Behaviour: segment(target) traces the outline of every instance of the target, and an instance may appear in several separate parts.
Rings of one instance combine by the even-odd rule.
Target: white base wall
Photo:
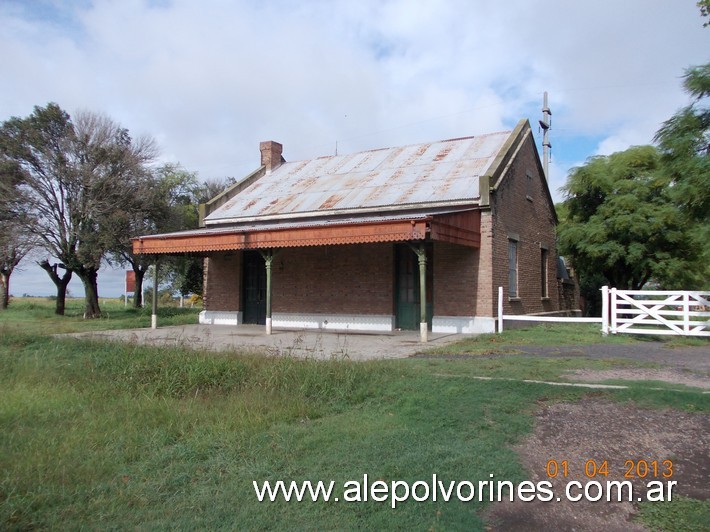
[[[218,311],[202,310],[199,315],[199,324],[216,325],[242,325],[242,311]]]
[[[346,315],[338,314],[334,315],[318,314],[286,313],[273,313],[272,318],[272,328],[301,329],[343,330],[374,332],[392,332],[395,328],[395,315]],[[432,333],[461,334],[478,334],[495,332],[496,322],[495,318],[488,317],[433,316]],[[243,315],[241,311],[215,311],[203,310],[199,315],[199,323],[210,325],[230,325],[237,326],[243,324]]]
[[[484,317],[478,316],[472,317],[450,316],[434,316],[432,323],[432,333],[439,333],[462,334],[471,334],[494,333],[496,326],[496,320],[492,317]]]
[[[350,330],[355,331],[389,332],[394,330],[394,315],[338,315],[291,313],[273,313],[272,318],[273,327],[296,329]]]

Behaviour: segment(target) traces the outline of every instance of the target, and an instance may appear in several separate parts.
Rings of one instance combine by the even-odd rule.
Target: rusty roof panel
[[[449,209],[434,209],[416,212],[407,212],[377,215],[331,217],[326,219],[314,217],[306,220],[294,220],[286,222],[275,221],[255,222],[223,225],[180,231],[169,233],[139,236],[132,240],[139,240],[160,239],[187,236],[207,236],[228,233],[246,233],[254,231],[265,231],[285,229],[316,227],[326,227],[359,224],[385,223],[399,221],[423,221],[434,217],[473,212],[475,209],[460,207]]]
[[[205,218],[208,225],[266,216],[286,218],[310,213],[314,215],[344,211],[372,210],[383,207],[392,208],[409,208],[424,203],[439,203],[470,201],[474,205],[479,198],[479,177],[485,174],[511,133],[507,131],[485,135],[429,143],[318,158],[306,161],[286,162],[245,189]]]

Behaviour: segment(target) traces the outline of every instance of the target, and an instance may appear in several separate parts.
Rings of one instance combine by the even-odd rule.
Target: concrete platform
[[[231,326],[227,325],[193,325],[137,329],[76,333],[69,335],[73,337],[135,342],[152,345],[181,346],[218,351],[252,349],[274,356],[289,356],[320,359],[345,358],[356,360],[406,358],[428,348],[454,342],[466,335],[429,333],[429,342],[425,344],[419,342],[419,331],[395,331],[386,333],[340,332],[305,330],[290,330],[274,329],[272,335],[266,335],[264,326],[250,325]]]

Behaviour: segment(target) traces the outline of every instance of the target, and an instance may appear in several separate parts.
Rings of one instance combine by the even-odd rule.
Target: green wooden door
[[[266,323],[266,275],[264,259],[257,251],[245,251],[243,257],[243,323],[248,324],[258,324],[262,325]]]
[[[420,287],[419,266],[417,256],[409,246],[399,244],[396,248],[396,255],[395,318],[395,324],[397,328],[407,330],[419,330],[420,316]],[[431,329],[432,316],[433,286],[432,257],[431,248],[427,247],[426,293],[427,299],[427,321]]]

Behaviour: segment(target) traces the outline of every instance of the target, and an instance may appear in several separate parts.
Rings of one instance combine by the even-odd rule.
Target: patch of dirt
[[[536,530],[581,531],[591,530],[628,531],[645,530],[643,526],[632,521],[637,502],[571,502],[565,500],[565,485],[573,479],[583,484],[591,480],[602,482],[632,480],[634,500],[644,495],[646,483],[652,480],[677,481],[672,494],[701,499],[710,499],[710,457],[708,453],[710,441],[710,415],[689,413],[672,410],[652,410],[590,397],[579,402],[544,405],[538,415],[535,432],[515,449],[533,482],[550,480],[556,497],[552,501],[504,502],[492,504],[484,517],[492,531],[529,531]],[[623,477],[629,467],[627,459],[636,464],[641,460],[658,463],[658,477],[627,479]],[[546,468],[549,460],[568,463],[568,476],[563,479],[560,472],[555,480],[547,477]],[[585,476],[585,464],[590,460],[608,464],[608,476],[597,475],[595,479]],[[661,475],[667,469],[661,464],[665,460],[672,460],[672,478],[666,479]]]
[[[590,382],[601,382],[607,380],[622,380],[659,381],[683,385],[705,389],[710,389],[710,377],[706,374],[699,373],[686,370],[671,368],[656,369],[626,368],[618,368],[620,369],[600,370],[591,370],[587,369],[577,370],[564,374],[561,376],[575,380]]]

